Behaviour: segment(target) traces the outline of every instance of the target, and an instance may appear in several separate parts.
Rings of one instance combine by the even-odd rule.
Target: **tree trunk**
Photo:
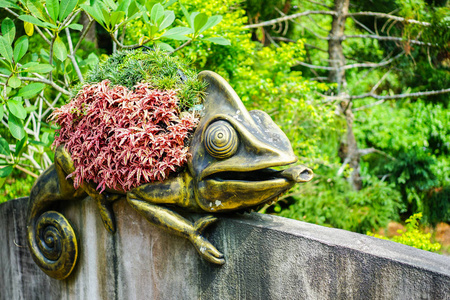
[[[334,0],[334,6],[335,16],[333,16],[332,27],[329,34],[329,43],[328,47],[329,59],[329,66],[333,68],[329,73],[329,81],[337,83],[337,90],[338,96],[345,94],[346,84],[344,67],[346,62],[343,52],[342,42],[342,38],[344,34],[346,17],[345,16],[348,12],[349,4],[349,0]],[[348,163],[353,170],[348,179],[352,186],[356,190],[360,190],[362,185],[360,177],[360,161],[359,150],[353,130],[353,124],[354,116],[351,107],[352,104],[350,100],[342,100],[339,104],[339,109],[344,116],[346,121],[346,136],[345,141],[340,147],[340,155],[343,163]]]

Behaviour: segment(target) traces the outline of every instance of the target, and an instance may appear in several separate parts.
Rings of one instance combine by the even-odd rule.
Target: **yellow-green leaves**
[[[207,38],[203,39],[206,40],[216,44],[223,45],[231,45],[230,41],[222,37],[209,37],[211,38]]]
[[[59,36],[57,36],[54,42],[53,47],[53,52],[56,58],[60,60],[60,61],[64,61],[67,57],[67,51],[66,47],[64,43]]]
[[[206,40],[216,44],[225,45],[230,45],[230,42],[226,39],[222,37],[206,37],[200,34],[205,31],[220,23],[222,19],[222,15],[216,15],[209,17],[205,13],[194,12],[190,14],[184,6],[180,3],[181,8],[184,15],[188,23],[190,28],[194,34],[193,39],[197,38],[202,40]]]

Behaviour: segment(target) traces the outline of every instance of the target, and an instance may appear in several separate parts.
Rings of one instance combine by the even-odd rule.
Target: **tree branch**
[[[244,26],[245,29],[257,28],[262,27],[273,25],[284,21],[290,20],[304,16],[310,15],[313,14],[332,15],[336,15],[337,13],[333,11],[306,11],[304,12],[298,13],[290,15],[285,16],[271,20],[255,24],[252,24]]]
[[[385,102],[385,100],[383,99],[381,100],[379,100],[373,103],[366,105],[353,109],[351,110],[355,111],[358,111],[366,109],[372,107],[379,105]]]
[[[401,53],[394,57],[390,59],[383,62],[377,63],[358,63],[349,65],[345,65],[342,69],[347,70],[347,69],[364,67],[365,68],[375,68],[387,65],[391,63],[393,61],[400,57],[404,54],[404,51],[401,52]]]
[[[376,153],[384,156],[392,160],[396,160],[396,158],[395,158],[383,151],[373,148],[367,148],[363,149],[359,149],[358,151],[358,155],[361,157],[372,153]]]
[[[82,33],[79,40],[76,45],[74,49],[74,53],[76,53],[76,52],[80,46],[85,37],[93,24],[94,24],[95,20],[91,18],[88,24]],[[90,16],[89,17],[90,19]]]
[[[400,37],[383,36],[370,34],[371,35],[365,35],[361,34],[359,35],[346,35],[342,36],[342,40],[344,40],[350,38],[368,38],[380,40],[395,41],[404,42],[408,42],[411,44],[423,45],[428,46],[435,46],[433,44],[416,40],[405,39]]]
[[[336,68],[325,66],[321,66],[308,64],[303,62],[298,61],[296,65],[299,65],[307,67],[313,69],[318,69],[329,70],[333,70]]]
[[[410,93],[392,95],[384,96],[377,95],[373,93],[373,92],[355,96],[349,96],[348,98],[352,100],[366,98],[370,97],[375,99],[382,100],[391,100],[407,98],[412,98],[425,96],[429,96],[447,93],[450,93],[450,88],[446,88],[448,89],[445,89],[429,91]]]
[[[190,43],[194,40],[190,39],[180,46],[173,51],[168,53],[169,56],[174,53],[180,50],[190,44]]]
[[[54,82],[43,78],[29,77],[17,77],[21,80],[25,81],[40,82],[51,86],[58,91],[66,95],[71,95],[70,92],[63,88],[59,86]],[[7,78],[8,78],[8,75],[0,74],[0,77]]]
[[[120,42],[114,34],[110,34],[111,37],[114,43],[116,43],[120,48],[125,49],[129,49],[138,47],[144,45],[149,42],[152,40],[148,39],[144,40],[141,44],[139,43],[131,45],[125,45]]]
[[[14,165],[15,168],[35,178],[36,178],[40,177],[36,174],[35,174],[32,172],[24,168],[19,165],[15,164],[17,165]]]
[[[348,13],[347,16],[371,16],[383,18],[386,18],[398,21],[403,22],[425,26],[431,26],[431,23],[427,22],[424,22],[412,19],[406,19],[402,17],[392,15],[384,13],[380,13],[368,11],[364,12],[362,12]]]
[[[75,54],[69,28],[65,28],[66,33],[68,42],[70,55],[68,55],[68,56],[72,62],[74,68],[81,83],[84,83],[84,79],[82,74],[80,70],[77,62],[75,56]]]
[[[326,4],[315,1],[310,0],[306,0],[306,1],[311,3],[314,4],[324,7],[331,10],[333,8],[331,7],[326,5]]]

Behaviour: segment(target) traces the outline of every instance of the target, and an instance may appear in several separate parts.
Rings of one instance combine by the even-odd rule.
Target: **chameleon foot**
[[[215,248],[206,238],[201,235],[205,228],[218,220],[216,217],[210,215],[199,219],[193,224],[195,230],[193,234],[191,234],[189,239],[192,243],[198,252],[203,258],[212,263],[221,265],[225,263],[224,255]]]

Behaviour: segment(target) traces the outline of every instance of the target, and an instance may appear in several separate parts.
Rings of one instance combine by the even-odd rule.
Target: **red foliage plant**
[[[178,100],[175,90],[160,90],[152,89],[147,83],[139,83],[131,90],[121,86],[110,86],[110,82],[106,80],[99,83],[84,86],[77,96],[67,104],[55,110],[50,117],[60,125],[59,133],[54,142],[55,147],[63,143],[74,161],[75,171],[67,177],[73,177],[75,189],[79,187],[83,181],[96,183],[100,194],[107,187],[111,189],[127,191],[143,184],[157,180],[161,181],[168,177],[170,172],[174,172],[186,163],[188,156],[186,143],[198,122],[198,118],[192,113],[180,113],[177,106]]]

